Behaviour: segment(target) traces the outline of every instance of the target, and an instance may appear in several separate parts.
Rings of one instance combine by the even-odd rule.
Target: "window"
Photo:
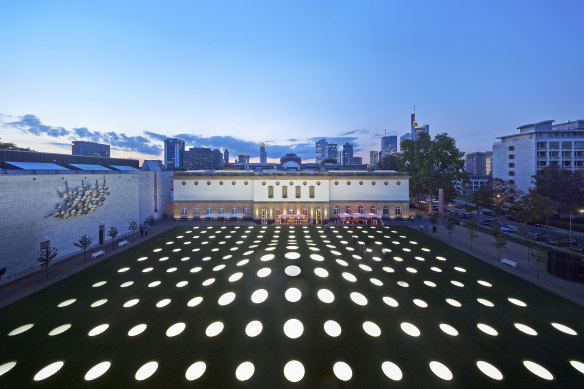
[[[383,209],[383,215],[387,215],[389,214],[389,210],[388,206],[384,206]]]
[[[194,185],[198,185],[198,181],[194,181]]]
[[[511,185],[515,185],[515,181],[514,180],[510,180],[507,182]]]
[[[509,171],[509,176],[515,176],[515,172],[513,171]]]
[[[224,211],[224,207],[220,207],[219,209],[219,213],[222,214],[226,213]]]
[[[549,148],[552,149],[557,149],[555,150],[559,149],[559,142],[549,142]]]
[[[350,206],[346,206],[345,212],[347,213],[351,213],[351,207]]]
[[[308,209],[302,209],[302,214],[303,214],[305,219],[309,218],[308,217]]]
[[[335,181],[334,184],[337,185],[340,183],[337,181]]]
[[[289,215],[291,215],[295,214],[295,210],[292,208],[290,208],[289,211]]]
[[[219,181],[219,185],[223,185],[223,181]]]
[[[289,184],[291,186],[293,186],[293,181],[290,181]]]
[[[274,187],[273,186],[269,186],[268,189],[268,198],[273,198],[274,196],[273,191]]]
[[[234,181],[232,181],[232,185],[236,185],[236,182]]]
[[[359,181],[359,185],[363,185],[363,181]]]
[[[182,184],[183,186],[186,185],[186,181],[182,181]]]
[[[395,208],[395,216],[397,217],[401,217],[401,207],[397,206]]]
[[[508,158],[511,160],[515,158],[515,155],[513,154],[509,154]]]
[[[514,168],[515,166],[515,164],[513,163],[509,163],[508,166],[510,168]]]
[[[376,213],[376,208],[375,206],[371,206],[370,211],[372,213]]]
[[[287,198],[288,193],[287,188],[287,186],[282,186],[282,198]]]
[[[349,181],[347,181],[347,185],[351,185],[351,182]]]
[[[194,216],[198,217],[200,214],[200,209],[199,207],[195,207],[194,210]]]
[[[572,142],[562,142],[562,149],[572,149]]]
[[[562,158],[566,159],[567,158],[571,158],[571,151],[562,151]]]
[[[515,150],[514,146],[509,146],[508,149],[510,151],[514,151]]]
[[[207,207],[206,210],[206,214],[211,214],[212,212],[212,207]]]
[[[545,162],[547,161],[537,161],[537,166],[540,167],[545,167],[547,163]]]
[[[237,207],[232,207],[231,212],[233,214],[237,213]]]
[[[334,206],[333,210],[333,214],[339,214],[339,206]]]
[[[363,208],[364,207],[360,206],[358,208],[358,213],[363,213]]]
[[[376,185],[376,182],[374,181],[371,182],[372,185]]]
[[[277,217],[282,214],[282,213],[281,209],[277,208],[276,207],[275,212],[276,217]]]
[[[186,206],[183,206],[181,210],[181,217],[185,218],[186,217],[187,217],[188,210]]]
[[[546,158],[546,152],[544,151],[538,151],[537,153],[537,157],[540,158]]]
[[[540,149],[546,149],[547,147],[547,143],[545,142],[537,142],[537,148]]]
[[[549,153],[549,157],[552,158],[559,158],[559,151],[550,151]]]
[[[247,216],[249,216],[249,207],[247,206],[246,205],[243,209],[243,213]]]
[[[571,167],[571,161],[562,161],[562,166],[565,167]]]
[[[297,198],[301,198],[301,188],[300,186],[296,186],[295,193],[295,197]]]
[[[310,186],[309,189],[309,196],[310,198],[314,198],[315,196],[315,188],[314,186]]]

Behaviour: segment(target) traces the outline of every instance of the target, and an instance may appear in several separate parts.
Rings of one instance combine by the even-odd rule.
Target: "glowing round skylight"
[[[158,260],[162,262],[162,261],[166,261],[170,258],[167,256],[163,257],[162,257]]]
[[[552,322],[551,325],[558,330],[566,334],[575,336],[576,334],[577,336],[577,332],[571,328],[562,324],[554,322]]]
[[[323,326],[325,331],[329,336],[334,337],[338,337],[341,333],[342,332],[341,327],[336,321],[332,320],[327,320],[324,324]]]
[[[405,287],[409,287],[409,284],[407,282],[403,281],[397,281],[397,284],[402,287],[407,288]]]
[[[249,322],[246,326],[245,331],[246,335],[250,337],[255,337],[259,335],[262,332],[263,326],[261,322],[257,320],[256,320]]]
[[[417,337],[420,336],[420,330],[414,325],[410,323],[406,322],[401,322],[400,326],[403,332],[413,337]]]
[[[340,265],[346,267],[349,265],[348,262],[345,261],[341,259],[336,259],[335,261]]]
[[[433,271],[441,273],[439,272],[443,272],[442,271],[440,268],[436,267],[431,267],[430,269]]]
[[[269,276],[271,273],[271,269],[269,268],[263,268],[259,270],[258,269],[257,275],[258,277],[263,278]]]
[[[445,333],[451,336],[458,336],[458,332],[455,328],[448,324],[444,323],[440,323],[439,326],[440,329]]]
[[[386,296],[383,297],[383,302],[388,305],[392,307],[396,307],[399,305],[397,301],[394,299],[390,297]]]
[[[8,336],[14,336],[23,333],[28,330],[34,326],[34,324],[28,323],[30,324],[23,325],[13,330],[9,333],[8,332]]]
[[[370,259],[374,260],[372,261],[381,262],[382,260],[380,257],[374,256]]]
[[[428,305],[424,300],[418,299],[413,299],[413,303],[419,307],[423,308],[427,308],[428,306]]]
[[[178,335],[183,332],[187,325],[183,322],[179,322],[172,325],[172,326],[167,329],[166,334],[167,337],[173,337]]]
[[[233,274],[228,278],[229,283],[230,282],[235,282],[241,279],[243,275],[243,273],[242,272],[238,272]]]
[[[225,264],[222,264],[215,266],[212,270],[215,272],[219,271],[225,268],[226,265]]]
[[[161,281],[154,281],[150,283],[149,282],[148,287],[152,287],[150,288],[158,286],[161,284]]]
[[[59,304],[58,305],[59,308],[65,307],[70,305],[74,303],[77,300],[75,299],[69,299],[64,301]]]
[[[152,271],[155,268],[151,267],[146,267],[148,268],[144,268],[142,271],[143,273],[147,273]]]
[[[526,303],[518,299],[512,298],[508,298],[507,300],[513,304],[522,307],[526,307],[527,305]]]
[[[196,273],[201,271],[203,269],[200,267],[195,267],[191,269],[190,272],[192,273]]]
[[[313,260],[318,261],[324,261],[324,257],[318,254],[310,254],[310,258]]]
[[[431,281],[426,280],[425,279],[424,284],[430,287],[435,287],[437,286],[436,283],[435,283]]]
[[[248,361],[247,361],[242,363],[237,367],[237,368],[235,373],[236,377],[239,381],[246,381],[250,379],[253,375],[255,370],[254,364]]]
[[[532,361],[526,360],[524,360],[523,363],[526,368],[531,372],[537,376],[543,379],[548,380],[553,380],[554,378],[551,372],[550,373],[547,369],[540,365]]]
[[[449,381],[453,379],[453,375],[449,368],[447,367],[443,364],[437,361],[432,361],[428,364],[432,372],[441,379]]]
[[[477,298],[477,300],[479,303],[488,307],[494,307],[494,303],[491,302],[491,301],[481,298]]]
[[[364,321],[362,325],[364,332],[373,337],[379,337],[381,334],[381,330],[379,326],[375,323],[370,321]]]
[[[156,371],[158,367],[158,363],[155,361],[150,361],[139,368],[135,375],[135,379],[139,381],[145,380],[152,376]]]
[[[222,306],[227,305],[234,301],[236,297],[236,294],[233,292],[228,292],[224,294],[218,299],[218,304]]]
[[[139,299],[131,299],[123,304],[123,307],[127,308],[137,305],[139,301]]]
[[[492,327],[483,323],[478,323],[477,326],[481,331],[489,335],[493,336],[497,336],[498,334],[498,332]]]
[[[214,283],[215,282],[215,278],[210,278],[206,280],[202,283],[202,286],[208,286]]]
[[[146,324],[138,324],[130,329],[128,333],[128,336],[132,336],[130,337],[136,336],[142,333],[146,330],[147,326]]]
[[[286,290],[285,295],[286,300],[290,302],[297,302],[301,299],[302,295],[302,294],[300,290],[296,288],[290,288]]]
[[[399,262],[403,262],[403,258],[395,256],[394,255],[393,260]]]
[[[92,287],[99,287],[104,285],[108,282],[106,281],[102,281],[98,282],[92,285]]]
[[[370,278],[370,282],[375,285],[378,286],[383,286],[383,282],[380,280],[376,278]]]
[[[128,272],[127,271],[131,269],[128,267],[122,267],[124,268],[120,268],[118,271],[118,273]]]
[[[60,326],[59,326],[50,331],[48,335],[51,336],[59,335],[60,334],[66,331],[70,328],[71,328],[71,324],[65,324]]]
[[[84,378],[86,381],[90,381],[98,378],[107,372],[111,365],[111,362],[107,361],[103,361],[105,362],[101,362],[94,366],[85,374]]]
[[[411,273],[417,273],[417,270],[414,268],[410,267],[406,267],[406,271],[410,272]]]
[[[464,287],[464,284],[458,281],[453,280],[449,282],[452,282],[450,283],[458,287]]]
[[[365,271],[369,272],[373,270],[372,269],[370,266],[363,264],[359,264],[359,268],[360,268]]]
[[[254,303],[259,304],[257,303],[262,303],[268,298],[268,294],[267,290],[263,289],[259,289],[255,291],[254,291],[251,296],[251,301]]]
[[[446,302],[452,306],[456,307],[460,307],[463,305],[458,301],[456,300],[451,298],[447,298],[446,301]]]
[[[514,326],[520,331],[528,335],[535,336],[537,335],[537,331],[536,331],[532,328],[524,324],[520,323],[514,323]]]
[[[328,277],[329,274],[328,271],[323,268],[318,267],[314,269],[314,273],[318,276],[322,278],[324,278]]]
[[[171,299],[163,299],[156,303],[156,307],[161,308],[167,306],[171,301]]]
[[[415,256],[415,259],[419,261],[425,261],[425,258],[419,256]]]
[[[92,337],[100,334],[104,332],[109,328],[109,324],[102,324],[95,327],[91,330],[89,331],[88,336]]]
[[[63,367],[64,363],[63,361],[58,361],[50,364],[45,367],[36,373],[34,377],[33,376],[34,381],[40,381],[45,379],[55,374],[56,373]]]
[[[185,378],[189,381],[193,381],[201,377],[204,373],[206,369],[206,365],[203,361],[198,361],[190,365],[185,374]]]
[[[356,304],[362,306],[364,306],[368,304],[368,301],[366,297],[362,294],[358,292],[351,292],[350,295],[351,300]]]
[[[481,280],[477,280],[477,283],[483,286],[490,287],[492,287],[492,284],[488,282]]]
[[[248,259],[244,259],[240,261],[239,261],[236,266],[240,267],[245,265],[250,262],[249,261]]]
[[[132,281],[128,281],[123,283],[119,286],[122,288],[125,288],[130,286],[134,284],[134,282]]]
[[[289,252],[285,253],[285,258],[288,259],[296,259],[300,258],[300,254],[296,252]]]
[[[188,301],[187,306],[192,307],[194,307],[198,305],[203,301],[203,297],[198,296],[193,298]]]
[[[265,254],[267,255],[263,255],[260,259],[262,261],[270,261],[274,259],[275,255],[273,254]]]
[[[388,273],[394,273],[395,271],[394,269],[388,266],[386,266],[382,268],[382,270]]]
[[[301,336],[304,330],[304,327],[301,321],[297,319],[290,319],[285,322],[285,323],[283,327],[283,330],[286,336],[292,339],[296,339]]]
[[[326,289],[319,289],[317,293],[318,298],[324,303],[332,303],[334,300],[334,295],[330,290]]]
[[[10,361],[0,365],[0,376],[1,376],[11,370],[17,363],[16,361]]]
[[[342,381],[347,381],[351,379],[352,377],[352,370],[350,366],[346,363],[341,361],[337,362],[333,365],[333,371],[336,377]]]
[[[224,328],[224,324],[220,321],[217,321],[212,323],[206,328],[205,333],[208,337],[213,337],[218,335],[222,332]]]
[[[386,361],[382,363],[382,370],[385,375],[389,378],[394,381],[399,381],[403,378],[403,374],[400,368],[394,363],[389,361]]]
[[[284,375],[286,379],[292,382],[299,382],[304,377],[305,371],[304,367],[301,362],[296,360],[288,361],[284,367]]]
[[[144,261],[148,259],[148,257],[144,256],[139,258],[138,257],[137,261]]]
[[[584,363],[579,361],[574,360],[570,360],[570,364],[577,370],[581,373],[584,374]],[[0,365],[0,375],[2,375],[2,368]]]

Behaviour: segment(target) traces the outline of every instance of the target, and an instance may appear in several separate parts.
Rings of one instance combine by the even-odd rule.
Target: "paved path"
[[[483,261],[524,279],[572,302],[584,307],[584,284],[566,281],[553,276],[545,272],[545,264],[539,263],[539,279],[536,275],[536,260],[532,257],[528,259],[526,247],[514,242],[508,241],[505,247],[501,249],[501,257],[507,258],[517,262],[517,269],[500,263],[498,251],[494,246],[494,236],[478,231],[478,237],[472,241],[472,250],[466,227],[456,226],[450,240],[445,226],[438,226],[438,231],[433,234],[431,226],[424,221],[426,234],[431,237],[440,240]],[[413,228],[417,228],[419,224],[415,222],[406,224]]]

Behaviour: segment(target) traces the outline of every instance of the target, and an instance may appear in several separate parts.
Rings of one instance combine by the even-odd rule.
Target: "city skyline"
[[[190,147],[228,148],[232,155],[249,154],[252,161],[259,161],[259,142],[265,142],[269,161],[275,161],[287,153],[296,153],[306,162],[314,160],[315,141],[324,138],[339,145],[349,142],[355,146],[355,155],[368,160],[370,150],[378,150],[383,133],[399,136],[409,131],[409,118],[415,103],[418,122],[431,125],[431,136],[445,132],[456,139],[458,147],[464,152],[488,151],[498,138],[513,132],[521,125],[551,119],[558,122],[583,119],[582,98],[584,54],[578,51],[578,17],[584,10],[583,2],[563,2],[561,7],[550,2],[437,3],[416,1],[401,5],[384,2],[275,5],[271,3],[216,5],[177,3],[165,8],[154,4],[101,2],[97,4],[36,3],[31,7],[16,3],[6,4],[0,17],[0,45],[8,59],[0,64],[0,139],[39,151],[68,153],[72,139],[110,144],[112,156],[145,159],[163,159],[163,138],[179,137]],[[516,20],[529,20],[534,28],[526,29]]]

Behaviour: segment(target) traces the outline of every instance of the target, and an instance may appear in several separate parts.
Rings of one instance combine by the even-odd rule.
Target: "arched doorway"
[[[322,224],[322,210],[319,208],[317,208],[316,211],[316,224]]]
[[[263,208],[261,212],[261,223],[263,224],[267,224],[268,220],[268,212],[266,208]]]

